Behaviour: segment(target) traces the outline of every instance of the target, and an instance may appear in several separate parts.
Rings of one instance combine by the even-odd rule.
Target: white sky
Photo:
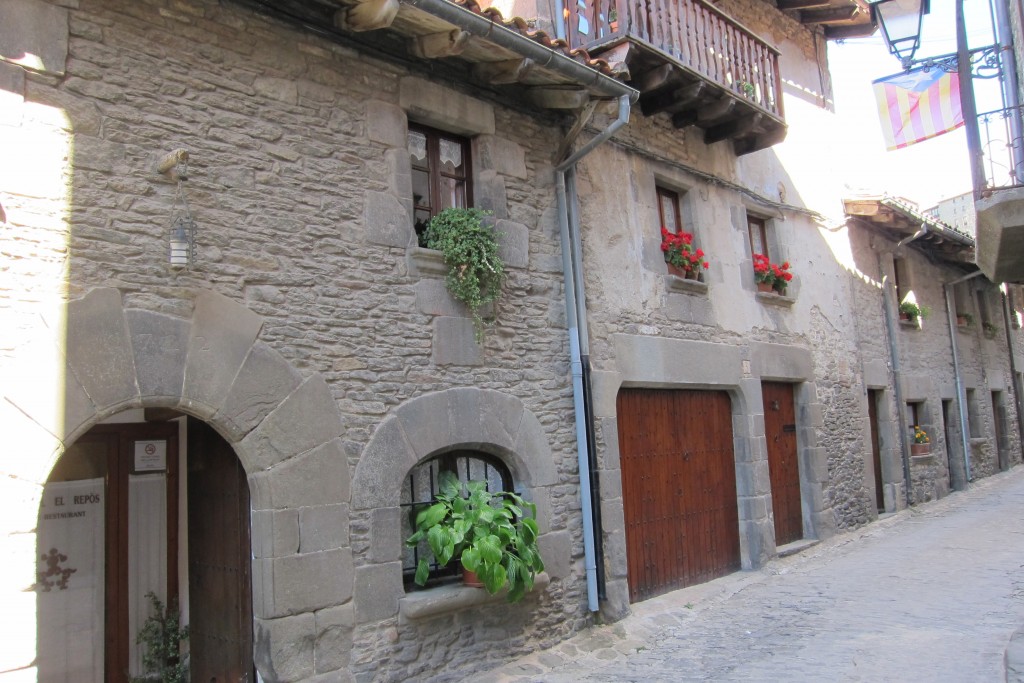
[[[971,185],[965,137],[963,129],[892,152],[885,150],[871,82],[878,78],[900,72],[902,66],[886,49],[879,30],[868,38],[829,43],[828,55],[834,90],[836,112],[843,124],[845,142],[832,153],[845,154],[842,173],[851,191],[883,192],[908,199],[925,209],[942,199],[970,191]],[[932,0],[931,14],[925,16],[922,32],[922,43],[914,57],[921,58],[955,52],[955,17],[953,0]],[[965,0],[965,15],[967,19],[970,47],[978,47],[995,43],[989,21],[988,0]],[[975,79],[979,113],[1001,108],[998,91],[992,82],[979,82]]]

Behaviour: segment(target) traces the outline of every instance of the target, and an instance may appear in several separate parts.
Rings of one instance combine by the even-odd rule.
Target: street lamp
[[[886,44],[891,53],[901,61],[905,68],[912,62],[914,55],[920,44],[921,27],[923,15],[929,12],[929,0],[876,0],[871,5],[873,18],[880,27]]]

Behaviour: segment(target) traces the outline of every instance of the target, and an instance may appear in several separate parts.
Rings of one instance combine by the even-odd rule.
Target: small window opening
[[[441,472],[453,472],[462,483],[470,481],[484,481],[488,491],[511,491],[513,484],[509,470],[498,458],[479,451],[455,450],[437,455],[413,468],[406,478],[400,499],[402,534],[403,541],[414,533],[416,516],[433,502],[439,488]],[[446,567],[440,567],[434,562],[432,554],[425,540],[416,547],[403,546],[403,579],[407,590],[419,588],[413,581],[420,557],[431,558],[430,577],[425,587],[437,585],[461,575],[461,565],[456,561],[449,562]]]

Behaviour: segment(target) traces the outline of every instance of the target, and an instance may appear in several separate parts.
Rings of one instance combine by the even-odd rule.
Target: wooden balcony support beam
[[[861,10],[855,6],[834,8],[818,10],[810,10],[801,12],[800,20],[802,24],[828,24],[849,22],[855,20]]]
[[[698,113],[698,122],[704,124],[709,124],[717,121],[731,114],[737,105],[737,99],[724,95],[718,99],[714,100],[699,108]]]
[[[726,139],[742,137],[756,132],[764,117],[762,113],[752,112],[747,115],[719,125],[708,128],[705,133],[704,142],[709,145]]]
[[[831,0],[778,0],[778,9],[784,11],[801,10],[827,8],[831,5]]]
[[[646,117],[660,112],[675,113],[693,107],[699,103],[705,92],[709,89],[707,83],[703,81],[697,81],[681,88],[665,88],[645,95],[641,95],[640,102],[641,111]]]

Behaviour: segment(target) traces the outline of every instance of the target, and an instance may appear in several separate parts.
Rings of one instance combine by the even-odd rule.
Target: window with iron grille
[[[479,451],[456,450],[440,454],[418,465],[411,470],[404,483],[400,500],[402,532],[402,539],[410,537],[415,531],[416,515],[432,503],[439,487],[441,471],[454,472],[461,482],[474,481],[485,481],[489,492],[512,491],[513,482],[509,470],[498,458]],[[403,578],[407,589],[417,588],[413,580],[420,557],[427,557],[431,562],[430,578],[426,587],[443,583],[447,578],[461,576],[461,564],[454,559],[444,568],[437,566],[425,540],[416,547],[403,546]]]

